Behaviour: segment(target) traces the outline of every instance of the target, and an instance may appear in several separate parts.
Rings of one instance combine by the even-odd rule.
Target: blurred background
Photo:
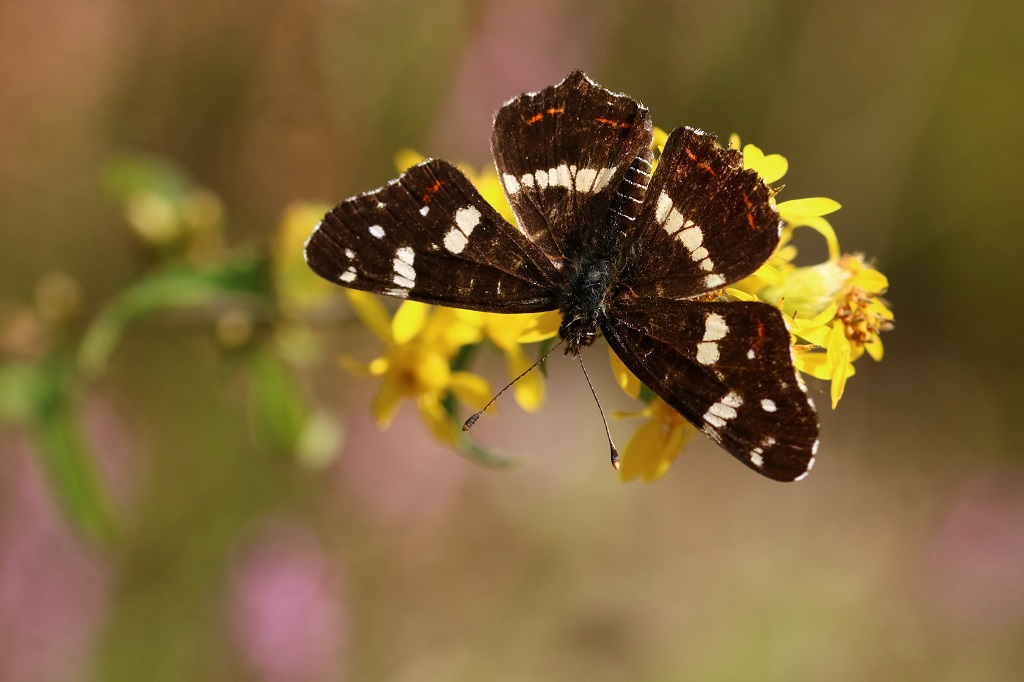
[[[701,680],[1020,679],[1024,672],[1024,490],[1020,273],[1020,163],[1024,145],[1024,4],[1011,0],[923,0],[818,3],[782,0],[700,2],[307,0],[127,1],[5,0],[0,4],[0,283],[6,422],[0,426],[0,680]],[[378,382],[346,374],[334,359],[343,352],[369,360],[381,344],[339,308],[291,346],[320,345],[321,355],[273,353],[265,310],[212,306],[147,315],[186,302],[257,297],[260,254],[282,253],[281,225],[296,201],[334,202],[392,179],[399,148],[487,166],[492,112],[513,95],[555,83],[575,67],[645,103],[663,129],[685,122],[789,157],[784,198],[829,196],[844,206],[832,219],[845,250],[866,252],[889,277],[897,329],[885,336],[885,362],[862,360],[836,412],[825,410],[819,462],[809,479],[790,486],[763,480],[699,437],[657,484],[621,484],[609,466],[600,420],[575,362],[551,362],[547,405],[530,415],[509,400],[475,429],[480,440],[516,454],[522,467],[488,469],[436,444],[409,403],[386,432],[377,430],[368,410]],[[178,254],[160,234],[138,235],[139,213],[166,209],[123,201],[140,176],[187,203],[193,224],[218,226],[197,254]],[[225,251],[237,256],[235,275],[153,277],[175,259]],[[591,371],[607,410],[630,409],[600,355]],[[312,445],[286,453],[293,402],[314,421]],[[499,354],[484,352],[478,370],[499,386],[504,372]],[[612,429],[622,443],[636,426],[616,421]],[[829,388],[817,381],[810,389],[824,407]],[[263,432],[268,413],[284,420]]]

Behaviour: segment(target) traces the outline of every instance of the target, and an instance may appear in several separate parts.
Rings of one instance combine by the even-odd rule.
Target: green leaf
[[[102,371],[121,337],[132,324],[150,316],[165,311],[209,304],[223,298],[240,294],[269,297],[264,261],[243,256],[216,268],[200,268],[181,266],[161,271],[137,282],[108,304],[88,329],[80,347],[78,359],[79,366],[86,376],[95,376]]]
[[[115,199],[123,201],[144,193],[154,193],[172,201],[177,201],[183,198],[194,186],[192,179],[179,167],[158,156],[138,153],[122,155],[110,162],[104,172],[103,184],[106,191]]]
[[[11,364],[0,366],[0,421],[22,424],[26,423],[33,413],[34,404],[33,399],[38,390],[36,386],[38,370],[34,364]]]
[[[311,415],[305,395],[292,368],[267,349],[257,348],[248,354],[246,362],[250,380],[249,395],[250,418],[257,438],[268,443],[275,451],[292,455],[298,455]]]
[[[83,433],[74,409],[73,392],[73,364],[63,356],[56,356],[34,367],[32,409],[27,426],[30,437],[57,499],[68,517],[87,535],[95,539],[110,540],[116,533],[115,519],[99,473],[96,467],[96,458]]]

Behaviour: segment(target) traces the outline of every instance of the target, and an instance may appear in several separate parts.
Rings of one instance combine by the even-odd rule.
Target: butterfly
[[[341,286],[432,304],[496,313],[562,312],[560,332],[568,355],[577,355],[601,334],[626,367],[667,404],[744,464],[773,480],[792,481],[807,475],[817,454],[819,427],[813,403],[796,371],[787,323],[778,309],[765,303],[725,301],[715,294],[757,270],[778,247],[782,224],[768,187],[755,171],[743,168],[740,151],[719,147],[714,136],[684,125],[671,133],[653,170],[652,123],[645,107],[631,97],[609,91],[576,70],[558,84],[508,100],[495,115],[491,145],[498,174],[519,225],[518,230],[489,205],[462,172],[442,159],[427,160],[380,188],[343,201],[326,215],[306,243],[305,259],[314,272]]]

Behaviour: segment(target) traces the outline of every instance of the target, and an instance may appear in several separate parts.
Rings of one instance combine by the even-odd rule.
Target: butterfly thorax
[[[562,315],[562,323],[559,330],[560,336],[566,341],[566,355],[578,355],[581,348],[591,345],[597,337],[598,327],[605,310],[605,302],[615,280],[612,263],[603,256],[591,254],[570,260],[566,267],[569,283],[563,292],[559,308]]]

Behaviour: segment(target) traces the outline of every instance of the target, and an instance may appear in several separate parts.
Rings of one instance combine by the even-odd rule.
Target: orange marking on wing
[[[695,161],[697,160],[697,156],[687,147],[688,148],[684,148],[686,153],[689,157],[691,160]]]
[[[612,126],[612,127],[625,129],[631,126],[631,124],[602,117],[599,117],[595,119],[596,122],[601,123]]]
[[[551,109],[547,109],[545,113],[552,115],[557,114],[564,113],[564,108],[549,108]]]
[[[531,125],[543,119],[544,113],[538,113],[524,122],[528,125]]]
[[[752,211],[753,205],[746,192],[742,192],[742,198],[745,204],[748,209],[747,214],[747,220],[749,225],[751,229],[756,229],[755,219]]]
[[[436,180],[432,186],[428,188],[426,192],[422,197],[422,201],[426,204],[430,203],[434,194],[438,192],[444,183],[444,181],[440,180]]]
[[[699,166],[708,172],[713,176],[717,177],[717,173],[712,169],[708,163],[704,162],[703,162],[699,164]]]

